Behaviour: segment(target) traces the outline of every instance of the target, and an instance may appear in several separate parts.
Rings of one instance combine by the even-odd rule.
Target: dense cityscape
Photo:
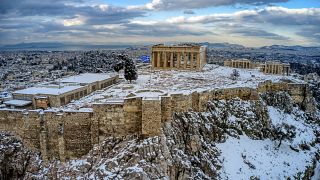
[[[119,54],[128,54],[128,56],[138,62],[141,60],[141,56],[150,54],[150,46],[133,46],[133,47],[114,50],[98,50],[76,51],[26,51],[20,50],[2,51],[0,54],[0,66],[2,69],[0,76],[1,81],[0,90],[2,93],[29,87],[38,83],[50,81],[67,76],[88,72],[93,73],[100,73],[113,71],[113,65],[118,61],[116,57]],[[209,63],[222,65],[225,60],[245,58],[257,62],[263,62],[277,60],[290,64],[293,71],[299,74],[304,75],[311,73],[316,73],[320,76],[320,48],[315,47],[279,46],[274,46],[258,48],[248,48],[238,45],[226,44],[219,44],[201,43],[208,46],[207,54]]]
[[[87,72],[96,73],[101,73],[108,72],[113,70],[113,66],[117,61],[117,54],[126,54],[136,60],[140,58],[143,55],[147,54],[148,49],[144,47],[138,47],[136,48],[113,50],[104,50],[72,51],[2,51],[0,54],[0,66],[2,70],[0,73],[1,84],[0,85],[0,93],[8,92],[29,87],[38,83],[51,81],[68,76]]]

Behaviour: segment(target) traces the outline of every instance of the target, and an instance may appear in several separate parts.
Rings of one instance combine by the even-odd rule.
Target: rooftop
[[[15,94],[24,94],[35,95],[39,94],[50,95],[58,95],[66,93],[77,89],[82,88],[82,86],[62,86],[61,88],[45,87],[32,87],[20,90],[13,92]]]
[[[12,106],[22,107],[27,105],[32,104],[32,101],[20,100],[8,100],[10,101],[5,101],[4,104]]]
[[[156,45],[152,46],[156,48],[160,47],[171,48],[175,48],[184,47],[182,48],[187,47],[205,47],[197,44],[178,44],[170,45],[162,44],[158,44]]]
[[[60,82],[65,83],[73,83],[88,84],[99,81],[105,80],[116,76],[116,74],[112,73],[83,73],[85,74],[81,74],[65,78],[62,78]]]

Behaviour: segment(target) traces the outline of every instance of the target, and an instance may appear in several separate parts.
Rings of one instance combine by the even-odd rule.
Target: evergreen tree
[[[115,59],[116,59],[117,63],[116,64],[115,63],[113,67],[114,71],[118,72],[124,68],[124,65],[123,60],[125,56],[124,55],[120,55],[116,56],[115,53],[112,53],[111,57]]]
[[[118,55],[119,56],[117,57],[123,61],[122,66],[123,68],[124,66],[124,75],[125,79],[129,81],[131,84],[132,80],[136,80],[138,77],[137,71],[134,63],[132,59],[129,58],[125,55]],[[119,68],[121,68],[121,64],[119,64]],[[115,67],[114,68],[115,70]],[[117,68],[118,70],[118,67]]]
[[[126,58],[125,64],[124,75],[125,79],[129,81],[131,83],[132,80],[136,80],[138,77],[138,76],[135,65],[133,61],[133,60],[128,58],[127,60]]]
[[[117,72],[118,72],[123,69],[124,66],[122,61],[121,61],[117,63],[113,66],[113,69]]]

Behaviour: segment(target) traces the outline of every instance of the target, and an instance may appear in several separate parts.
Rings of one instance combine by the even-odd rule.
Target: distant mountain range
[[[236,44],[224,43],[215,43],[203,42],[205,43],[200,43],[201,45],[205,45],[210,48],[218,48],[216,49],[221,48],[240,48],[238,49],[242,48],[246,48],[245,46]]]
[[[296,45],[297,46],[291,46],[277,45],[273,45],[271,46],[265,46],[260,48],[260,49],[275,50],[290,50],[295,51],[310,50],[320,50],[320,47],[308,47]]]
[[[55,42],[36,42],[34,43],[22,43],[10,45],[6,45],[0,46],[0,50],[82,50],[101,49],[120,49],[124,48],[131,47],[131,45],[123,44],[114,45],[116,44],[101,45],[83,44],[70,44]]]
[[[126,44],[125,43],[113,44],[98,45],[90,44],[71,43],[49,42],[36,42],[32,43],[22,43],[10,45],[6,45],[0,46],[0,50],[83,50],[106,49],[122,49],[137,46],[147,45],[147,46],[152,44],[154,43],[145,43],[141,42],[138,44],[134,44],[130,43]],[[266,46],[258,48],[256,49],[267,50],[289,50],[293,51],[314,50],[320,50],[320,47],[313,47],[295,46],[273,45],[271,46]],[[246,48],[245,46],[236,44],[224,43],[214,43],[204,42],[198,44],[205,45],[210,48],[221,49],[227,48],[240,49]]]

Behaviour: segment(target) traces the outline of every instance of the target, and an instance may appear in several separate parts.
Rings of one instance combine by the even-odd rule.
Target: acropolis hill
[[[184,45],[170,47],[159,45],[152,48],[152,60],[150,64],[142,66],[138,69],[139,78],[131,83],[124,80],[122,73],[104,74],[82,74],[59,80],[59,85],[47,83],[40,86],[17,91],[13,93],[15,99],[12,103],[29,100],[33,108],[18,108],[10,109],[4,108],[0,109],[0,130],[12,132],[22,139],[25,145],[32,149],[41,151],[42,158],[46,162],[57,158],[63,162],[67,159],[78,158],[88,153],[94,145],[108,137],[115,136],[121,137],[132,135],[143,137],[161,136],[162,132],[162,126],[173,119],[173,114],[191,111],[198,112],[206,112],[208,100],[227,100],[236,98],[252,101],[260,101],[259,93],[283,91],[287,92],[295,103],[302,107],[309,113],[315,113],[315,106],[311,103],[313,99],[307,84],[300,80],[291,76],[284,76],[282,71],[277,71],[282,64],[263,65],[262,73],[257,65],[252,66],[248,60],[242,60],[230,63],[224,66],[204,64],[206,47]],[[230,76],[234,71],[236,67],[239,74],[235,79]],[[285,73],[289,74],[288,66]],[[58,105],[63,105],[60,109]],[[55,90],[59,90],[58,94]]]
[[[170,122],[174,114],[188,111],[201,112],[206,111],[208,101],[216,99],[225,100],[236,98],[253,101],[259,101],[259,93],[270,91],[285,91],[290,94],[294,102],[301,105],[309,112],[313,112],[315,107],[308,103],[311,99],[308,86],[302,81],[291,76],[286,76],[262,73],[257,69],[238,69],[240,76],[236,79],[229,78],[235,68],[206,64],[201,71],[179,70],[169,70],[165,71],[153,68],[149,66],[141,67],[138,72],[139,76],[137,80],[132,83],[127,82],[120,76],[117,83],[108,87],[93,92],[60,108],[51,108],[44,110],[0,109],[0,130],[13,132],[22,139],[25,144],[32,149],[39,149],[45,162],[55,159],[65,160],[79,157],[89,152],[95,144],[110,136],[121,136],[134,135],[145,137],[158,136],[162,134],[162,127],[166,122]]]

